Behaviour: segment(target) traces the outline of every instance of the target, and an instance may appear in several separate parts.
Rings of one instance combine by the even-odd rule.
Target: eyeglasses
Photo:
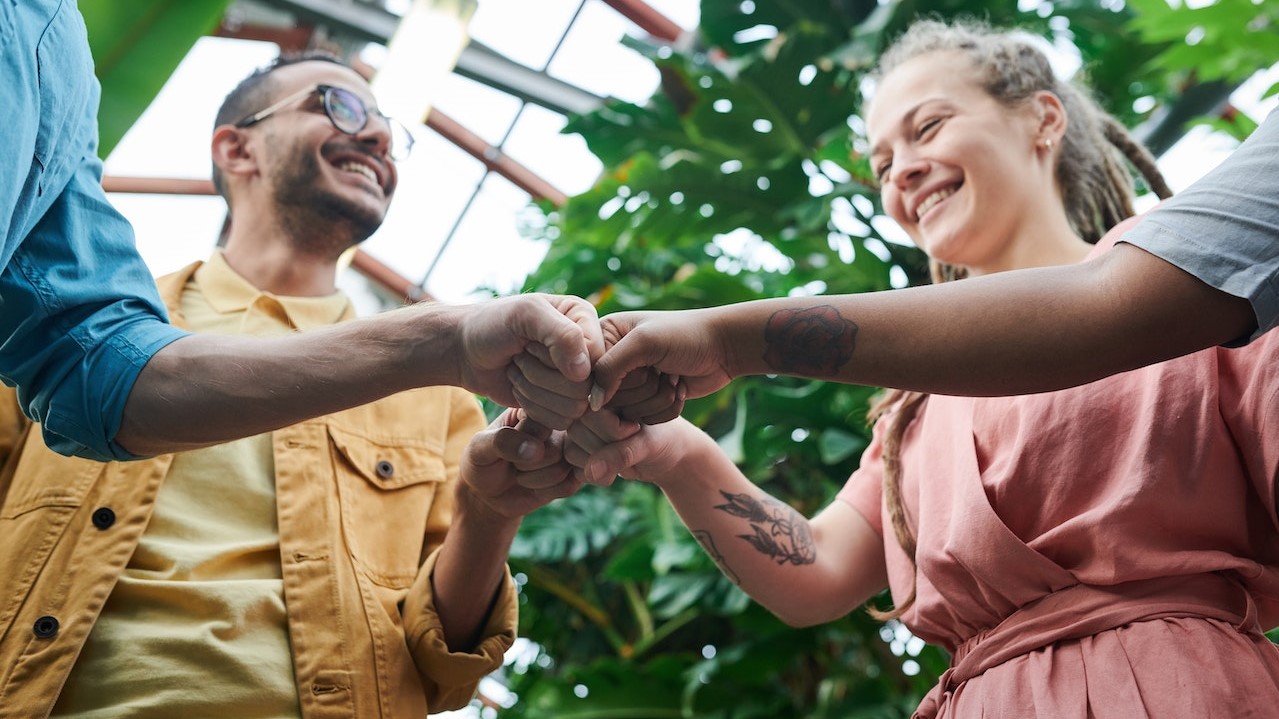
[[[304,97],[319,93],[325,114],[336,129],[349,135],[355,135],[363,131],[368,125],[370,114],[375,114],[383,120],[389,128],[391,141],[389,150],[391,158],[397,162],[409,158],[415,140],[408,129],[400,122],[383,114],[375,108],[371,113],[363,100],[351,90],[324,84],[318,84],[287,97],[270,106],[235,123],[236,128],[246,128],[264,120],[276,112]]]

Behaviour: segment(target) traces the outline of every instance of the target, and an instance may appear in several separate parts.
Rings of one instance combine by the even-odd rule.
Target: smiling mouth
[[[959,186],[955,186],[939,190],[931,194],[922,201],[918,206],[916,210],[916,221],[918,221],[931,209],[938,203],[954,194],[957,190]]]
[[[369,180],[374,184],[380,186],[376,173],[369,167],[360,163],[354,162],[346,162],[336,166],[340,170],[361,175]]]

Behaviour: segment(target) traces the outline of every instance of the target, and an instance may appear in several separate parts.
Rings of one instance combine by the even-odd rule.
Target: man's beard
[[[337,256],[350,247],[364,241],[378,229],[384,220],[385,212],[348,200],[337,193],[320,185],[321,169],[316,154],[295,147],[283,163],[284,167],[274,190],[274,199],[282,226],[297,250],[308,253]]]

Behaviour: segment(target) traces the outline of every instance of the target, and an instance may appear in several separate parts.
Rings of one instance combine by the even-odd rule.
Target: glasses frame
[[[398,162],[409,158],[416,139],[403,123],[382,113],[375,107],[371,113],[368,106],[357,94],[346,88],[320,83],[299,91],[284,98],[256,113],[249,115],[234,123],[235,128],[246,128],[261,122],[280,110],[302,99],[318,93],[321,97],[324,112],[335,129],[348,135],[355,136],[367,128],[371,116],[375,114],[387,123],[391,138],[389,153],[392,159]],[[343,93],[351,98],[361,111],[362,119],[357,127],[346,126],[338,120],[333,108],[336,102],[335,97],[338,93]]]

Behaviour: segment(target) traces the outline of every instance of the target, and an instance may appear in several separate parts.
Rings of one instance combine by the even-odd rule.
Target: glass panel
[[[385,221],[380,229],[364,243],[363,248],[371,255],[414,282],[419,281],[434,258],[460,212],[483,176],[485,169],[482,164],[433,132],[425,130],[417,133],[418,141],[409,160],[399,166],[399,185]]]
[[[107,200],[133,225],[138,249],[153,275],[160,275],[178,270],[194,261],[207,259],[215,247],[226,213],[226,206],[221,197],[207,196],[147,195],[110,193]]]
[[[518,98],[456,74],[451,73],[433,97],[434,106],[472,132],[476,133],[489,144],[496,145],[503,139],[522,102]]]
[[[504,148],[508,155],[526,166],[561,191],[571,196],[585,191],[593,185],[602,170],[602,164],[589,150],[579,134],[559,134],[567,121],[564,116],[536,105],[529,104],[521,115]]]
[[[611,96],[639,104],[645,102],[659,83],[659,74],[650,61],[619,43],[624,33],[641,34],[640,30],[624,17],[598,0],[589,0],[548,69],[553,76],[601,96]]]
[[[681,27],[686,30],[692,30],[698,27],[700,20],[700,4],[692,0],[646,0],[648,5]]]
[[[488,286],[505,295],[518,290],[527,274],[540,263],[547,250],[546,244],[523,239],[518,230],[519,217],[529,208],[529,195],[499,176],[490,174],[484,182],[483,187],[427,283],[427,290],[436,298],[447,301],[458,301],[473,295],[478,288]]]
[[[535,69],[543,69],[561,35],[579,5],[581,0],[482,0],[468,27],[471,37],[515,61]]]

